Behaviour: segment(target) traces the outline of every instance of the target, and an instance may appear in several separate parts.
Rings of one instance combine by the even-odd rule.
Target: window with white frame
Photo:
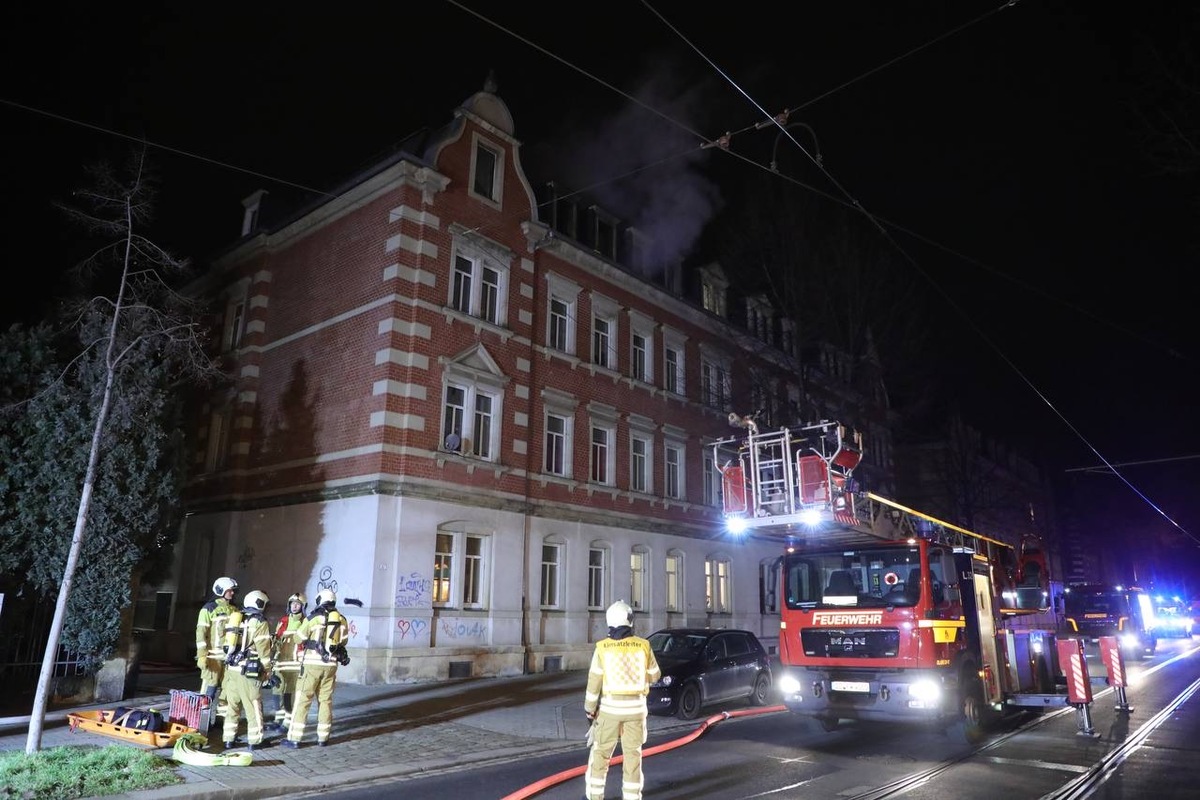
[[[487,460],[494,460],[498,451],[499,415],[502,394],[498,388],[454,381],[446,383],[443,408],[443,445],[446,449]]]
[[[540,391],[544,406],[543,427],[543,471],[549,474],[569,478],[573,477],[574,419],[578,403],[572,395],[546,386]]]
[[[705,597],[706,611],[710,613],[731,613],[731,585],[730,560],[724,556],[709,556],[705,562]]]
[[[576,348],[577,310],[579,285],[551,273],[546,276],[549,291],[546,339],[547,347],[565,353],[574,355]]]
[[[703,402],[710,407],[723,411],[727,406],[730,399],[731,387],[728,364],[712,355],[705,355],[701,361],[701,391]]]
[[[572,421],[569,417],[555,412],[547,412],[545,420],[545,457],[544,470],[548,473],[566,477],[570,476],[570,458],[569,460]]]
[[[237,349],[240,345],[244,333],[246,304],[244,300],[239,299],[229,303],[226,310],[224,333],[222,339],[222,352],[229,352]]]
[[[644,546],[638,545],[633,547],[630,556],[630,571],[631,575],[630,594],[630,605],[635,610],[646,611],[649,607],[649,550]]]
[[[654,323],[650,318],[631,310],[629,316],[631,329],[629,375],[636,380],[648,383],[653,383],[654,369],[653,347],[654,339]]]
[[[605,368],[616,370],[618,366],[617,351],[619,307],[614,301],[593,292],[591,299],[592,311],[592,332],[591,355],[592,363]]]
[[[487,585],[490,536],[456,528],[452,526],[440,526],[436,536],[433,573],[433,606],[472,609],[485,608],[487,603]]]
[[[592,362],[606,368],[614,368],[615,362],[615,348],[616,334],[614,322],[610,319],[594,316],[593,321],[592,348]]]
[[[447,302],[450,308],[496,325],[505,325],[507,321],[507,297],[510,265],[514,259],[513,253],[499,244],[484,239],[457,225],[452,225],[453,243],[452,268]]]
[[[664,496],[673,499],[683,499],[685,495],[685,477],[684,458],[685,454],[684,445],[679,441],[667,439],[664,446]]]
[[[652,440],[649,434],[638,431],[632,431],[630,439],[630,491],[642,493],[652,493],[653,487],[651,479],[652,471]]]
[[[685,358],[684,341],[682,337],[672,332],[664,331],[664,342],[663,357],[664,365],[663,386],[667,391],[680,395],[686,394],[685,377]]]
[[[616,431],[611,425],[601,421],[593,421],[591,426],[590,449],[590,482],[611,486],[614,482],[615,440]]]
[[[552,540],[545,540],[542,544],[539,603],[544,608],[556,608],[560,606],[561,591],[563,544]]]
[[[665,610],[669,612],[680,612],[684,610],[684,557],[681,551],[672,550],[667,553],[665,561]]]
[[[605,608],[607,604],[607,593],[609,553],[608,547],[600,544],[593,544],[589,549],[588,572],[588,589],[587,604],[589,609],[596,610]]]
[[[722,492],[723,492],[722,476],[715,461],[711,449],[706,447],[703,453],[703,503],[710,506],[722,506],[723,502]]]
[[[490,201],[498,203],[501,197],[501,169],[503,161],[502,152],[499,148],[480,139],[476,139],[472,163],[472,177],[471,188],[474,195]]]

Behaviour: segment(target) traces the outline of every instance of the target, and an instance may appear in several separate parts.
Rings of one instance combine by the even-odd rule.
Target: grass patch
[[[89,745],[48,748],[28,757],[23,751],[0,752],[0,800],[72,800],[162,787],[182,782],[183,778],[175,771],[176,762],[141,749],[119,745],[101,747]]]

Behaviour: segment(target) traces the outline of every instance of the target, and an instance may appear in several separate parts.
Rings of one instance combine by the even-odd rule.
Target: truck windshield
[[[1089,590],[1072,589],[1066,593],[1064,603],[1067,616],[1078,617],[1089,615],[1097,617],[1101,616],[1115,618],[1129,615],[1129,606],[1124,594],[1113,590]]]
[[[788,608],[914,606],[920,598],[921,566],[919,548],[914,546],[900,546],[794,553],[784,558],[782,576],[785,601]]]

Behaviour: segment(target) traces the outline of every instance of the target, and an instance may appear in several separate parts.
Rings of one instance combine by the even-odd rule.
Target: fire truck
[[[844,720],[886,720],[950,724],[963,720],[968,738],[975,739],[1001,714],[1021,709],[1066,706],[1069,698],[1060,683],[1054,631],[1011,625],[1012,620],[1047,613],[1051,604],[1047,558],[1037,540],[1029,537],[1016,545],[982,535],[858,488],[852,474],[862,457],[862,438],[835,421],[761,432],[754,418],[730,414],[730,422],[745,432],[710,444],[722,476],[725,519],[731,533],[777,541],[783,551],[778,561],[779,652],[782,668],[777,684],[786,706],[794,713],[813,717],[831,732]]]

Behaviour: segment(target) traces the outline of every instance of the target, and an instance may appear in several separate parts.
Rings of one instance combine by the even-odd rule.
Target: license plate
[[[832,691],[867,693],[871,690],[868,682],[846,681],[831,681],[831,687]]]

